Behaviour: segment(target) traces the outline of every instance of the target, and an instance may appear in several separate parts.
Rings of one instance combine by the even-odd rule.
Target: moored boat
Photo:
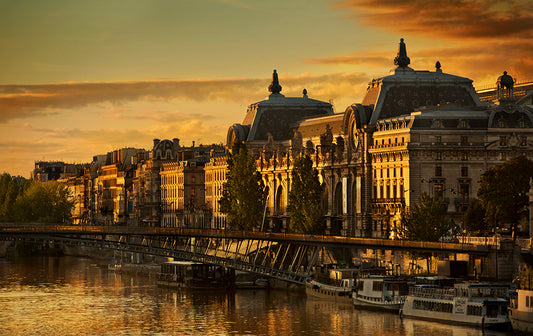
[[[510,320],[507,311],[508,299],[508,286],[500,285],[473,283],[456,283],[454,287],[438,288],[431,286],[412,286],[400,312],[400,316],[458,324],[462,324],[484,328],[501,329],[506,329],[510,327]]]
[[[513,330],[520,332],[533,334],[533,290],[522,289],[518,289],[516,298],[512,299],[509,309],[509,315]]]
[[[308,279],[305,284],[306,288],[306,295],[311,298],[332,300],[338,302],[351,303],[352,297],[353,279],[341,279],[339,285],[328,284],[316,281],[317,280]]]
[[[188,261],[171,261],[161,264],[161,272],[158,278],[158,285],[165,287],[175,287],[173,288],[185,287],[201,289],[205,289],[227,287],[235,287],[235,271],[221,266]]]
[[[357,283],[353,295],[353,302],[356,307],[372,308],[397,312],[401,308],[408,293],[409,289],[407,281],[396,277],[380,275],[368,275],[357,279]]]

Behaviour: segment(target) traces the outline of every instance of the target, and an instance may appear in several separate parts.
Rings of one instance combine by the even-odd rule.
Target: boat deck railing
[[[449,300],[453,300],[454,296],[454,288],[429,288],[411,287],[409,290],[409,295],[417,297],[425,298],[438,299]]]

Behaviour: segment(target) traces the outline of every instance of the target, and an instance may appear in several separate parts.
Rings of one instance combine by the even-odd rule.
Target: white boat
[[[511,304],[509,310],[509,315],[514,332],[517,331],[527,333],[533,333],[533,290],[519,289],[517,291],[517,296],[515,299],[511,300]]]
[[[395,277],[380,275],[369,275],[357,279],[357,285],[354,293],[353,294],[353,302],[356,307],[371,308],[393,311],[397,311],[401,308],[408,293],[409,288],[406,280],[400,279]]]
[[[306,295],[311,298],[332,300],[339,302],[351,303],[352,299],[352,292],[354,281],[353,279],[341,279],[338,285],[327,284],[319,282],[315,280],[308,279],[306,282]]]
[[[453,288],[436,288],[432,286],[414,286],[410,288],[409,293],[400,312],[400,316],[443,322],[454,324],[462,324],[484,328],[499,329],[503,329],[510,328],[510,320],[507,312],[508,298],[508,286],[498,285],[474,283],[456,283]]]

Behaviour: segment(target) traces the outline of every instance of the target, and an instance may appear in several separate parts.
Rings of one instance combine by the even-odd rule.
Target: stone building
[[[178,161],[163,163],[161,173],[161,199],[162,219],[161,226],[166,227],[182,227],[205,228],[210,227],[211,215],[205,201],[205,179],[204,164],[210,158],[207,156],[200,156],[184,161]]]
[[[268,193],[268,231],[286,231],[289,219],[286,212],[292,162],[301,153],[309,154],[319,172],[323,190],[323,203],[326,214],[325,230],[327,234],[367,237],[394,238],[395,228],[399,223],[401,209],[417,202],[423,193],[442,198],[448,205],[448,214],[460,225],[462,214],[477,192],[479,178],[484,171],[516,154],[533,158],[533,110],[527,103],[527,95],[522,96],[520,105],[514,94],[508,77],[499,78],[499,105],[492,105],[479,99],[470,79],[444,73],[440,63],[436,61],[435,71],[415,70],[409,67],[410,61],[403,38],[394,62],[395,67],[388,75],[371,81],[360,104],[352,104],[342,113],[334,113],[330,104],[308,98],[305,89],[302,97],[286,97],[282,95],[278,75],[274,72],[268,99],[249,106],[242,124],[233,124],[227,132],[227,148],[237,140],[244,141],[257,160],[257,167],[263,177]]]
[[[93,179],[94,214],[92,219],[94,225],[127,225],[130,215],[133,210],[130,202],[133,191],[133,179],[138,155],[144,152],[144,149],[128,148],[125,148],[107,153],[105,164],[98,167],[97,174]]]
[[[221,153],[217,156],[212,154],[210,160],[204,165],[205,179],[205,200],[207,208],[211,209],[211,228],[216,229],[226,229],[226,215],[220,212],[220,207],[219,200],[221,199],[223,190],[223,185],[226,181],[227,165],[227,156]]]

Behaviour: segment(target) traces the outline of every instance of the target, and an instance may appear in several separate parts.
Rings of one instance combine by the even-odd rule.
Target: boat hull
[[[307,281],[306,284],[306,293],[307,297],[316,299],[327,300],[346,303],[352,303],[352,296],[351,290],[344,288],[335,286],[327,285],[314,281]]]
[[[380,302],[373,302],[356,297],[354,297],[353,302],[354,306],[360,308],[379,310],[394,312],[398,312],[399,311],[403,304],[399,302],[394,303]]]
[[[510,319],[507,317],[499,316],[494,318],[480,315],[476,315],[458,314],[453,312],[446,312],[421,309],[413,309],[413,300],[409,296],[400,311],[400,316],[403,317],[432,321],[441,322],[458,325],[467,325],[482,328],[504,330],[510,329],[511,327]],[[439,304],[443,305],[452,305],[451,301],[427,300],[426,302],[435,306]]]

